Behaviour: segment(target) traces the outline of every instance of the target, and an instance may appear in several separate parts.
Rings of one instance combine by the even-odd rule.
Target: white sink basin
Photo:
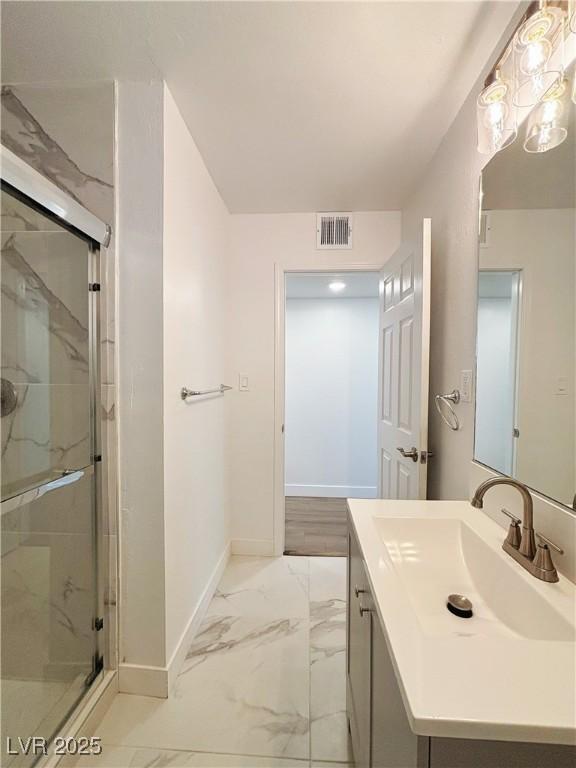
[[[564,641],[574,640],[575,628],[551,606],[532,586],[516,564],[504,553],[493,549],[463,521],[452,519],[408,518],[375,518],[374,522],[392,562],[404,584],[414,610],[426,633],[443,634],[492,635],[518,635],[535,640]],[[474,614],[471,618],[465,619],[452,615],[446,607],[446,598],[453,593],[462,594],[472,601]]]
[[[545,583],[533,577],[501,549],[507,531],[466,501],[423,501],[349,500],[351,519],[363,556],[377,615],[382,624],[412,730],[416,733],[429,736],[576,744],[576,652],[575,635],[576,587],[561,575],[558,583]],[[453,593],[464,594],[473,604],[472,618],[454,616],[446,607],[447,597]]]

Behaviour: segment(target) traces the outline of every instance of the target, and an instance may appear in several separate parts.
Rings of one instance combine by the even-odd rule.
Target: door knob
[[[398,447],[397,449],[404,458],[409,458],[413,460],[413,462],[417,462],[419,459],[419,453],[417,447],[412,447],[409,451],[405,451],[402,447]]]

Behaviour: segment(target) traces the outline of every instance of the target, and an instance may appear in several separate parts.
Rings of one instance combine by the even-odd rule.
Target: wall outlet
[[[462,370],[461,373],[460,392],[461,398],[461,402],[465,402],[468,403],[472,401],[473,378],[473,374],[472,370]]]
[[[247,375],[243,374],[239,374],[239,391],[249,391],[249,379]]]

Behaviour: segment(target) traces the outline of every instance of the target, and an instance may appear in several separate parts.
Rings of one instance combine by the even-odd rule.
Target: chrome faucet
[[[488,479],[479,485],[475,492],[471,501],[472,506],[479,509],[483,509],[483,499],[486,492],[491,488],[497,485],[509,485],[519,491],[523,500],[523,509],[522,532],[519,529],[521,521],[505,509],[501,509],[512,521],[506,538],[502,547],[506,553],[513,557],[519,564],[537,578],[549,582],[555,582],[559,580],[557,571],[553,564],[549,548],[551,547],[563,555],[563,550],[541,534],[535,533],[533,525],[533,501],[529,490],[523,483],[508,477],[501,476]],[[536,548],[535,536],[540,540]]]
[[[524,556],[532,559],[536,553],[536,549],[533,522],[533,503],[531,495],[527,487],[523,484],[511,478],[505,477],[494,477],[483,482],[477,489],[471,501],[472,506],[479,509],[483,509],[483,498],[486,492],[495,485],[509,485],[517,489],[521,494],[523,501],[523,511],[522,534],[520,544],[518,550]]]

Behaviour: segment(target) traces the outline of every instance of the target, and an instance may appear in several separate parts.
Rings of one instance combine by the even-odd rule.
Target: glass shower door
[[[95,325],[89,282],[95,254],[89,241],[60,225],[6,190],[1,191],[1,276],[1,495],[1,683],[2,766],[30,766],[36,758],[23,753],[19,740],[38,735],[48,741],[78,703],[93,678],[98,657],[94,620],[97,613],[96,547],[95,424],[95,375],[91,337]],[[8,737],[13,750],[19,754],[8,754]]]

